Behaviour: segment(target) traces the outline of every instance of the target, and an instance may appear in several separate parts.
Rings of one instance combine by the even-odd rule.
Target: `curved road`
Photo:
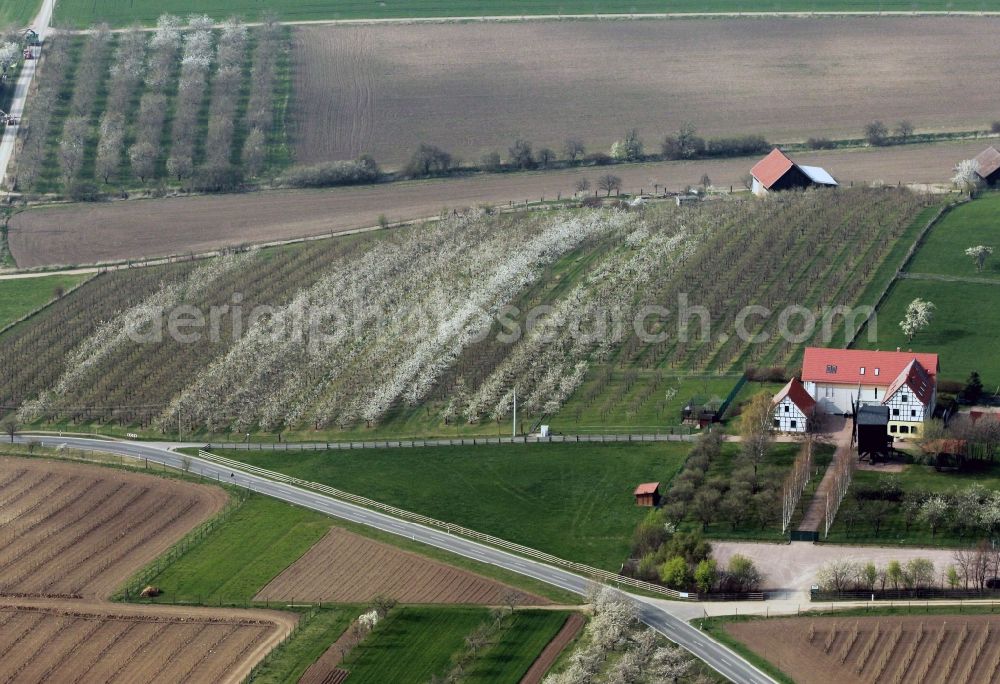
[[[581,595],[586,594],[590,582],[587,578],[548,565],[440,531],[402,520],[320,494],[239,471],[232,471],[217,464],[190,456],[192,470],[207,478],[224,481],[335,517],[362,524],[521,574]],[[684,647],[727,678],[740,684],[774,684],[774,680],[742,658],[671,612],[671,603],[626,593],[638,606],[641,620],[668,638]],[[65,445],[72,448],[123,455],[180,468],[182,456],[159,445],[138,442],[112,441],[47,435],[16,437],[19,442],[33,440],[50,447]],[[689,604],[674,604],[689,608]]]

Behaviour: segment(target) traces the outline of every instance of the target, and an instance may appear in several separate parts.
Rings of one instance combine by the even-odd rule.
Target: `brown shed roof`
[[[1000,168],[1000,152],[996,148],[991,146],[975,157],[978,167],[978,172],[981,177],[986,178],[995,172]]]
[[[650,482],[638,485],[635,490],[634,495],[642,495],[655,494],[659,487],[659,482]]]
[[[774,148],[768,155],[754,165],[751,170],[752,176],[758,180],[764,187],[768,189],[793,167],[794,163],[783,153],[778,148]]]

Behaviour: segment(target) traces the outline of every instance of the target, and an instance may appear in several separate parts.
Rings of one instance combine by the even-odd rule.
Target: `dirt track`
[[[706,136],[761,134],[778,141],[803,140],[811,136],[858,137],[866,123],[879,118],[890,125],[907,118],[920,130],[965,130],[985,127],[1000,116],[995,92],[988,87],[1000,55],[997,17],[920,17],[757,18],[625,21],[580,21],[368,26],[317,26],[296,28],[296,88],[292,111],[297,122],[296,151],[300,163],[355,157],[364,151],[388,166],[399,166],[421,142],[436,144],[468,161],[477,161],[487,151],[505,152],[517,136],[558,151],[567,137],[581,137],[592,151],[606,151],[626,128],[637,127],[649,148],[657,148],[664,135],[691,121]]]
[[[952,682],[994,682],[1000,674],[1000,619],[990,615],[908,615],[904,616],[780,619],[726,624],[726,630],[801,684],[835,684],[891,682],[919,682],[923,684],[948,684]]]
[[[280,191],[241,195],[210,196],[53,207],[26,211],[11,219],[9,237],[12,254],[22,268],[50,265],[69,265],[207,251],[230,245],[328,234],[375,225],[381,213],[393,221],[435,216],[444,208],[475,206],[480,203],[500,204],[570,195],[575,181],[584,176],[594,183],[600,174],[610,172],[623,178],[624,191],[652,190],[655,183],[676,190],[696,184],[706,172],[718,188],[738,187],[755,159],[729,159],[682,162],[667,162],[600,168],[494,175],[312,191]],[[825,166],[844,184],[880,180],[887,183],[947,183],[955,162],[976,154],[989,143],[982,141],[872,149],[837,151],[795,155],[797,161]]]
[[[303,556],[261,590],[255,600],[364,603],[377,596],[386,596],[402,603],[431,603],[500,605],[504,603],[503,594],[511,588],[502,583],[377,542],[334,527]],[[541,605],[549,603],[545,598],[519,592],[522,604]]]
[[[519,684],[539,684],[569,643],[573,641],[586,624],[586,618],[580,613],[574,612],[568,617],[566,622],[557,634],[545,648],[522,678]]]

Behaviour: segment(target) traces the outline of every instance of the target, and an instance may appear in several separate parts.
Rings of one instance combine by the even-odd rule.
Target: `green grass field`
[[[0,280],[0,330],[8,325],[44,305],[56,298],[58,290],[66,291],[90,276],[82,275],[55,275],[42,277],[5,280]]]
[[[40,0],[4,0],[0,5],[0,27],[11,25],[17,28],[27,27],[37,12],[40,5]]]
[[[182,601],[200,603],[243,603],[251,601],[259,590],[304,553],[327,532],[334,520],[318,513],[263,496],[252,495],[206,538],[149,581],[164,592],[161,600],[167,602]]]
[[[98,21],[107,21],[115,25],[125,25],[132,22],[153,23],[159,14],[165,12],[176,14],[207,13],[221,19],[234,13],[253,20],[268,10],[287,20],[432,17],[500,15],[509,16],[549,14],[644,13],[815,11],[877,11],[984,10],[996,7],[986,0],[767,0],[755,3],[748,0],[611,0],[592,1],[570,0],[459,0],[455,2],[440,0],[402,0],[398,2],[381,2],[377,0],[317,0],[311,3],[292,0],[169,0],[159,3],[139,3],[132,0],[61,0],[57,7],[55,20],[57,25],[67,27],[82,27]],[[30,4],[29,0],[22,0],[22,4]]]
[[[497,641],[482,652],[467,672],[465,681],[486,684],[517,684],[521,679],[544,648],[557,634],[567,619],[568,614],[561,611],[528,611],[515,612]]]
[[[907,268],[908,272],[917,273],[940,274],[963,277],[1000,279],[1000,193],[989,193],[976,200],[953,209],[932,229],[918,252]],[[972,259],[964,254],[966,248],[978,245],[992,246],[998,252],[986,261],[983,272],[978,272]]]
[[[279,646],[255,669],[249,681],[255,684],[295,684],[312,663],[316,661],[343,632],[351,623],[359,611],[355,609],[339,607],[335,609],[324,608],[305,615],[294,635]]]
[[[435,518],[462,525],[569,559],[617,571],[627,554],[630,535],[645,511],[634,506],[632,492],[637,483],[656,480],[666,483],[676,474],[690,446],[686,443],[625,444],[554,444],[390,449],[346,451],[218,451],[225,456],[301,478],[316,481]]]
[[[940,356],[942,378],[965,381],[972,370],[980,371],[984,384],[992,391],[1000,381],[1000,357],[995,353],[996,341],[1000,336],[1000,285],[978,284],[903,279],[895,283],[888,297],[878,311],[877,342],[869,342],[865,332],[856,347],[872,349],[909,349],[922,352],[937,352]],[[917,297],[932,301],[936,306],[934,317],[929,327],[908,341],[899,326],[908,304]]]
[[[357,647],[349,654],[342,667],[349,670],[351,684],[381,684],[392,682],[399,684],[425,682],[434,675],[443,676],[450,668],[451,655],[463,649],[465,637],[488,618],[488,610],[480,608],[402,607],[394,611]]]

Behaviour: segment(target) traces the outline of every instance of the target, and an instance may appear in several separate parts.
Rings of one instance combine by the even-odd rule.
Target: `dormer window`
[[[861,375],[865,375],[865,367],[860,367],[859,374]]]
[[[826,373],[831,374],[836,374],[838,369],[837,365],[833,364],[828,364],[826,367]]]

